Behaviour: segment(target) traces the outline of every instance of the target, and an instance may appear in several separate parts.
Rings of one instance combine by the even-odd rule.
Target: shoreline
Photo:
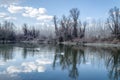
[[[113,43],[104,43],[106,42],[102,43],[103,42],[99,43],[101,42],[95,43],[83,43],[71,42],[63,42],[59,44],[68,45],[81,46],[96,47],[120,47],[120,43],[115,44]]]
[[[92,47],[120,47],[120,44],[107,43],[86,43],[83,45],[87,46]]]
[[[104,43],[100,42],[96,43],[98,42],[92,43],[84,43],[80,42],[82,43],[74,42],[63,42],[51,43],[47,43],[35,41],[22,41],[16,42],[18,41],[11,42],[13,41],[5,42],[1,42],[0,40],[0,44],[12,44],[17,43],[30,44],[38,44],[36,45],[40,44],[38,45],[43,44],[58,44],[69,45],[78,46],[82,46],[95,47],[119,47],[120,49],[120,43],[114,44],[116,43],[111,43],[103,42]]]

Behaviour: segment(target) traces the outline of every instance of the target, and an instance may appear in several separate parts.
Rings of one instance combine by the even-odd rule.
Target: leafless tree
[[[32,26],[31,27],[26,24],[23,24],[23,36],[25,40],[32,40],[38,38],[39,38],[39,33],[40,31],[34,28],[36,27]],[[29,27],[29,28],[28,29],[28,27]]]
[[[78,32],[77,29],[78,24],[78,20],[80,13],[80,11],[76,8],[74,8],[70,10],[70,14],[72,18],[74,23],[73,24],[73,37],[78,37],[77,32]]]
[[[85,35],[85,30],[87,25],[87,22],[83,22],[83,25],[81,24],[81,22],[79,24],[80,24],[80,33],[79,33],[80,34],[80,38],[84,38]],[[83,26],[83,27],[82,27]]]
[[[15,39],[15,35],[16,37],[15,32],[13,28],[15,27],[14,23],[6,21],[4,21],[0,26],[0,40],[5,41],[14,41]]]
[[[28,26],[25,22],[25,24],[23,24],[23,32],[24,36],[28,36],[28,31],[29,33]]]
[[[53,18],[55,28],[55,32],[56,36],[58,36],[58,32],[57,21],[57,17],[55,15]]]
[[[39,33],[40,31],[34,28],[36,27],[33,26],[30,32],[31,32],[31,36],[34,38],[38,38],[39,37]]]
[[[53,19],[54,21],[55,31],[56,37],[58,40],[61,39],[63,39],[63,41],[73,40],[73,39],[80,40],[76,38],[80,38],[83,38],[85,36],[85,32],[86,26],[87,25],[85,21],[82,25],[82,23],[77,23],[81,21],[79,19],[80,11],[76,8],[74,8],[70,10],[70,16],[66,17],[67,16],[63,15],[61,20],[58,21],[60,21],[57,25],[57,20],[55,15]]]
[[[112,33],[115,38],[120,39],[120,12],[119,8],[115,7],[109,10],[109,18],[107,19],[107,23],[109,27],[110,28]]]
[[[71,21],[69,17],[67,18],[64,14],[61,21],[62,33],[64,34],[62,34],[65,41],[68,40],[70,40],[72,35],[71,34]]]

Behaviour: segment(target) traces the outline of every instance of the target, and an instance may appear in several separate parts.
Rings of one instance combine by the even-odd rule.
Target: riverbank
[[[82,46],[95,47],[120,47],[120,43],[114,43],[100,42],[90,43],[76,42],[67,42],[69,41],[64,42],[50,43],[45,42],[31,41],[26,41],[14,42],[8,41],[10,42],[6,41],[8,42],[0,42],[1,44],[5,43],[3,44],[16,43],[30,44],[38,44],[36,45],[45,44],[58,44],[69,45],[78,46]]]
[[[120,44],[116,44],[108,43],[86,43],[83,45],[87,46],[92,47],[90,46],[97,47],[120,47]]]
[[[70,45],[74,45],[75,47],[75,45],[79,46],[83,46],[96,47],[120,47],[120,43],[115,43],[117,44],[111,43],[104,43],[106,42],[102,43],[103,42],[95,43],[84,43],[72,42],[63,42],[59,44]]]

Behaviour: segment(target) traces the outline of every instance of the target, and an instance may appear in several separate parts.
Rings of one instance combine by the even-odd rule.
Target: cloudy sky
[[[107,17],[107,14],[110,8],[114,8],[112,7],[117,6],[119,9],[120,7],[120,0],[0,0],[0,21],[7,20],[12,21],[16,24],[20,25],[24,23],[33,24],[41,24],[49,22],[52,20],[53,15],[57,15],[58,17],[64,15],[62,14],[68,15],[71,8],[77,8],[79,9],[81,13],[80,14],[80,18],[83,20],[92,18],[96,19],[100,18],[104,18],[103,19]]]

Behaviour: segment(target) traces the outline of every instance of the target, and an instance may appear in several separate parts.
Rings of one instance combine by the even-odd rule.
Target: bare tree
[[[84,38],[85,34],[85,30],[87,25],[87,22],[83,22],[83,30],[80,26],[80,38]]]
[[[57,20],[55,15],[53,19],[54,19],[55,32],[56,36],[56,37],[59,41],[63,41],[61,40],[66,41],[74,39],[77,40],[80,40],[76,38],[80,37],[78,38],[83,38],[85,35],[85,29],[87,24],[86,23],[85,21],[83,24],[77,22],[79,21],[79,22],[81,21],[77,19],[79,19],[80,11],[76,8],[74,8],[70,10],[70,16],[66,17],[67,16],[63,15],[61,20],[60,21],[59,25],[57,25]],[[78,29],[80,26],[80,32]]]
[[[56,36],[58,36],[58,32],[57,21],[57,17],[55,15],[53,18],[55,28],[55,32]]]
[[[28,36],[28,31],[29,33],[28,29],[28,25],[26,23],[24,24],[23,25],[23,31],[24,37]]]
[[[72,39],[71,38],[71,29],[70,31],[71,27],[71,22],[70,18],[65,16],[64,14],[61,21],[62,32],[63,34],[62,35],[65,41],[68,40]]]
[[[40,31],[34,28],[36,27],[33,26],[30,32],[32,37],[34,38],[38,38],[39,37],[39,33]]]
[[[15,27],[14,23],[6,21],[5,20],[1,26],[0,33],[1,31],[1,40],[6,41],[14,41],[15,39],[15,32],[13,28]]]
[[[74,8],[70,10],[70,14],[72,18],[74,23],[73,24],[73,34],[72,32],[73,36],[74,37],[78,37],[77,32],[78,20],[80,13],[80,11],[76,8]]]
[[[35,30],[35,26],[30,26],[28,30],[28,25],[27,24],[23,24],[23,36],[25,40],[31,40],[39,38],[40,31],[36,29]]]
[[[120,39],[120,13],[119,15],[120,11],[119,8],[115,7],[109,10],[109,18],[107,19],[107,23],[109,27],[111,30],[111,31],[115,38]]]

